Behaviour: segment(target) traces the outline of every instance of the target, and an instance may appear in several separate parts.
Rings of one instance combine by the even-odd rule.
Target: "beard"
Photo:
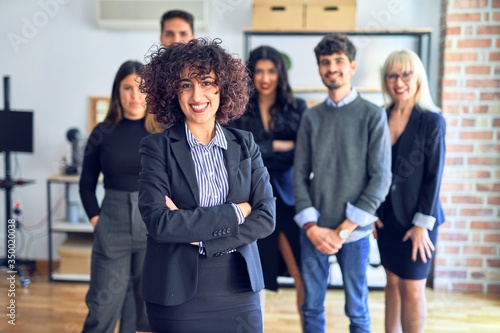
[[[340,76],[339,76],[334,79],[333,80],[328,78],[322,78],[322,80],[324,84],[328,89],[329,90],[335,90],[339,89],[342,85],[340,81]]]
[[[329,89],[327,90],[336,90],[340,88],[342,86],[338,83],[334,82],[324,82],[325,86]]]
[[[343,86],[341,84],[337,82],[333,82],[331,81],[327,82],[323,81],[323,83],[328,89],[329,90],[336,90]]]

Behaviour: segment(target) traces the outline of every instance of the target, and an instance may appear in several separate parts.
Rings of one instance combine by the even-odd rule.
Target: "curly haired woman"
[[[166,48],[161,48],[152,55],[142,74],[141,90],[147,94],[147,106],[158,122],[170,127],[160,134],[154,134],[144,139],[140,149],[142,168],[140,176],[139,207],[148,231],[147,249],[143,273],[144,297],[152,330],[160,332],[262,332],[262,317],[258,293],[264,286],[261,265],[256,241],[271,234],[274,229],[275,204],[267,170],[264,165],[258,148],[249,132],[221,126],[243,114],[249,98],[249,78],[244,65],[221,47],[219,40],[194,39],[186,44],[174,44]]]

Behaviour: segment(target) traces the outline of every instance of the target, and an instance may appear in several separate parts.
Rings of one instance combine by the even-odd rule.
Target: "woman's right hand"
[[[435,247],[430,239],[428,234],[428,230],[424,227],[418,226],[415,225],[407,231],[402,241],[404,242],[411,238],[412,244],[412,255],[411,257],[413,262],[417,262],[417,256],[420,255],[421,260],[425,263],[432,258],[432,252],[435,251]]]
[[[94,229],[95,229],[99,219],[99,215],[95,215],[97,216],[93,216],[90,220],[90,224],[91,223]]]
[[[238,203],[237,205],[241,210],[245,218],[250,214],[252,210],[252,207],[248,202]]]
[[[384,226],[381,220],[377,220],[375,223],[373,230],[373,232],[374,238],[378,240],[378,234],[377,229],[382,229]]]
[[[293,150],[295,146],[295,142],[292,140],[274,140],[272,141],[273,149],[276,152],[286,152],[291,151]]]

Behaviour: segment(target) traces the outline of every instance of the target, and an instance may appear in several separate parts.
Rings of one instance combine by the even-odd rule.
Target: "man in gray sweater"
[[[351,85],[351,77],[356,72],[355,47],[345,35],[329,34],[324,37],[315,49],[320,75],[329,92],[326,101],[306,111],[303,115],[296,142],[294,166],[294,188],[296,212],[295,221],[304,230],[301,234],[302,270],[305,293],[303,308],[305,333],[325,332],[324,302],[329,274],[328,256],[335,254],[342,273],[345,295],[345,313],[350,319],[350,333],[370,332],[370,318],[368,306],[368,291],[366,275],[370,249],[369,236],[372,230],[372,224],[378,219],[373,215],[388,193],[391,181],[391,150],[386,115],[383,109],[363,99]]]

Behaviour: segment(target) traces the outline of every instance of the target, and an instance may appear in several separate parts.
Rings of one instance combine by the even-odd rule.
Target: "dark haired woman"
[[[147,250],[143,273],[144,296],[152,330],[160,332],[262,332],[262,317],[258,293],[264,286],[260,261],[256,240],[270,235],[274,229],[275,204],[268,174],[252,135],[245,131],[221,126],[241,115],[248,101],[249,79],[244,65],[221,48],[218,40],[211,41],[196,39],[184,44],[173,44],[154,53],[142,74],[141,90],[147,94],[148,108],[159,122],[170,127],[160,134],[151,135],[143,140],[140,149],[142,168],[140,176],[139,207],[148,231]]]
[[[295,98],[288,81],[287,70],[282,55],[274,48],[267,46],[262,46],[251,51],[247,65],[255,90],[251,98],[245,114],[230,125],[252,132],[261,152],[264,163],[270,174],[274,194],[277,199],[276,204],[276,228],[273,234],[266,238],[258,241],[259,251],[262,263],[266,290],[278,291],[277,277],[284,275],[288,272],[294,279],[297,296],[297,308],[301,316],[301,306],[303,302],[303,292],[302,281],[299,270],[300,257],[299,228],[294,221],[293,172],[294,146],[301,116],[306,107],[305,102],[301,99]]]
[[[96,126],[90,135],[87,143],[80,182],[80,196],[87,215],[95,229],[91,263],[91,278],[86,300],[89,311],[85,321],[83,332],[113,332],[120,314],[120,309],[126,310],[132,308],[127,300],[134,297],[136,314],[122,313],[120,332],[150,331],[140,286],[142,268],[146,245],[146,231],[138,210],[138,181],[140,169],[139,145],[142,138],[148,135],[147,124],[155,120],[145,120],[152,116],[147,114],[145,106],[145,95],[139,91],[139,73],[143,66],[140,62],[128,61],[121,65],[114,79],[110,107],[104,121]],[[102,171],[105,195],[100,207],[96,195],[96,185]]]

